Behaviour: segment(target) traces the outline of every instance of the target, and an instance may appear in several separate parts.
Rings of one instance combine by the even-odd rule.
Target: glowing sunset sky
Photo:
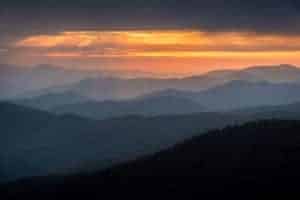
[[[44,63],[59,65],[67,67],[144,71],[162,75],[192,75],[218,69],[247,67],[253,65],[268,65],[284,63],[300,65],[300,29],[297,21],[300,17],[298,4],[293,1],[271,1],[267,0],[251,3],[234,0],[224,1],[184,1],[169,1],[165,4],[157,0],[141,3],[137,1],[118,1],[77,1],[70,7],[67,0],[58,3],[38,4],[35,0],[31,0],[24,4],[13,4],[7,3],[2,12],[0,31],[7,30],[0,34],[0,57],[3,62],[20,65],[34,65]],[[218,17],[211,13],[218,12]],[[261,7],[253,7],[257,3]]]

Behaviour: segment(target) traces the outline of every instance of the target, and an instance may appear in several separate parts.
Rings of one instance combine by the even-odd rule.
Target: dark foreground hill
[[[275,108],[265,112],[254,111],[249,113],[249,111],[233,113],[198,113],[187,115],[170,115],[150,117],[136,116],[129,116],[121,118],[102,120],[98,121],[70,115],[57,115],[29,108],[8,103],[0,103],[0,128],[1,132],[0,137],[0,182],[33,176],[43,176],[49,174],[74,173],[74,172],[98,169],[102,169],[116,163],[133,159],[139,156],[159,151],[193,136],[198,133],[203,133],[211,129],[222,128],[229,125],[240,124],[249,121],[261,119],[300,119],[300,112],[295,109],[279,109]]]
[[[200,135],[174,147],[156,154],[123,164],[98,173],[63,177],[46,177],[12,183],[1,188],[4,193],[10,197],[20,197],[24,198],[35,197],[58,199],[65,197],[72,199],[76,197],[95,199],[109,195],[111,197],[117,195],[124,198],[128,194],[146,198],[151,196],[174,198],[180,195],[184,197],[201,197],[205,199],[216,196],[225,198],[224,194],[239,195],[243,199],[259,194],[268,194],[274,196],[281,194],[299,194],[297,181],[300,177],[300,121],[274,121],[261,121],[249,123],[241,126],[229,127],[222,130],[211,131],[204,135]]]

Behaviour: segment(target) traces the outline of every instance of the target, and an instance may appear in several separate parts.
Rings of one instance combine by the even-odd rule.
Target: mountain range
[[[219,86],[206,90],[198,92],[191,92],[175,90],[169,90],[157,92],[151,96],[167,96],[182,97],[190,99],[198,103],[208,110],[211,111],[219,111],[239,109],[248,107],[252,107],[268,105],[275,105],[288,104],[300,101],[300,83],[272,83],[264,81],[262,82],[252,82],[240,80],[234,80]]]
[[[71,90],[79,94],[99,100],[111,100],[128,99],[144,95],[161,90],[172,89],[192,91],[199,92],[199,91],[208,89],[225,84],[231,81],[238,80],[250,82],[262,82],[266,81],[272,83],[299,83],[300,79],[300,69],[296,67],[288,65],[279,65],[281,66],[255,67],[249,68],[242,70],[217,71],[198,76],[182,78],[171,78],[167,79],[145,78],[125,79],[115,78],[96,78],[86,79],[79,82],[78,83],[66,88],[57,88],[56,90],[66,91],[67,90]]]
[[[73,114],[94,119],[103,119],[119,117],[123,117],[129,115],[157,116],[158,115],[186,114],[198,113],[206,110],[202,106],[191,99],[181,97],[169,96],[155,96],[151,97],[148,97],[129,100],[110,101],[106,101],[100,102],[94,101],[78,103],[62,105],[55,107],[49,111],[60,114]]]
[[[29,97],[33,95],[35,91],[43,90],[43,89],[61,86],[70,84],[74,84],[79,81],[87,78],[96,77],[100,75],[100,73],[98,74],[93,71],[89,71],[66,69],[61,67],[44,64],[33,67],[21,66],[10,65],[4,64],[0,64],[0,99],[7,99],[19,97]]]
[[[94,119],[103,119],[126,116],[127,115],[141,115],[148,116],[178,114],[187,114],[203,112],[222,112],[262,106],[276,106],[296,103],[300,101],[300,83],[280,83],[258,82],[254,82],[235,80],[223,85],[197,92],[172,89],[154,92],[143,96],[125,100],[112,100],[100,101],[79,95],[73,92],[69,92],[54,94],[51,93],[27,99],[16,100],[15,103],[39,109],[43,109],[56,114],[73,114]]]
[[[101,119],[113,117],[117,117],[132,114],[152,115],[161,114],[175,114],[196,112],[203,111],[217,111],[232,110],[258,106],[288,104],[300,101],[299,88],[300,90],[300,69],[294,66],[288,65],[280,65],[278,66],[262,66],[252,67],[241,70],[227,70],[210,72],[204,75],[184,78],[171,78],[167,79],[147,78],[133,78],[129,79],[112,77],[111,78],[93,74],[97,78],[83,78],[92,76],[91,72],[84,72],[80,76],[78,71],[73,72],[48,66],[40,66],[31,70],[30,76],[25,76],[26,78],[17,79],[20,69],[5,67],[11,70],[3,70],[9,74],[15,74],[15,78],[11,75],[1,79],[3,88],[14,93],[14,87],[4,83],[18,80],[18,86],[24,90],[29,90],[26,84],[20,83],[23,80],[31,83],[37,87],[43,87],[43,89],[31,90],[11,99],[15,103],[57,113],[68,113],[79,114],[86,117]],[[39,84],[38,78],[43,79],[47,76],[48,83]],[[51,81],[56,83],[50,87],[45,86],[50,84]],[[4,99],[5,91],[0,94]],[[66,77],[63,83],[58,79],[62,79]]]
[[[196,92],[219,86],[234,80],[239,80],[251,82],[261,82],[266,81],[272,83],[299,83],[300,69],[295,66],[284,64],[276,66],[255,66],[240,70],[231,70],[215,71],[205,74],[196,76],[180,78],[122,78],[114,76],[103,75],[100,70],[98,74],[93,71],[85,71],[66,69],[45,65],[40,66],[28,69],[24,67],[4,66],[0,65],[1,98],[9,98],[16,97],[20,98],[37,96],[52,93],[73,92],[99,101],[108,100],[112,100],[129,99],[148,94],[154,92],[168,89],[172,89],[192,91]]]
[[[2,174],[1,181],[18,179],[23,177],[36,176],[50,174],[73,173],[80,171],[86,171],[108,167],[115,163],[132,159],[145,154],[153,153],[168,147],[193,136],[197,133],[204,132],[211,129],[222,128],[229,125],[240,124],[248,121],[270,119],[300,119],[300,113],[294,109],[295,105],[279,106],[277,110],[275,106],[271,109],[253,108],[253,112],[246,110],[242,110],[226,113],[203,112],[191,114],[169,115],[146,117],[135,115],[103,120],[94,120],[81,117],[74,115],[58,115],[47,112],[13,104],[4,102],[0,104],[0,118],[1,122],[0,127],[2,133],[0,137],[0,174]]]
[[[27,177],[42,176],[49,174],[58,175],[100,170],[125,161],[132,160],[144,155],[149,155],[205,132],[212,129],[220,129],[230,125],[238,125],[249,121],[274,119],[287,120],[300,120],[299,104],[300,100],[299,68],[287,65],[281,65],[274,67],[256,67],[235,71],[234,70],[211,72],[202,76],[173,79],[139,78],[109,78],[97,75],[97,78],[85,78],[96,74],[84,74],[80,76],[68,77],[62,82],[57,78],[56,69],[54,74],[47,73],[48,67],[40,68],[40,75],[35,74],[37,69],[33,69],[30,73],[19,80],[14,80],[19,71],[8,67],[12,76],[0,76],[0,82],[7,85],[1,85],[1,99],[10,99],[0,103],[0,131],[0,182],[12,181]],[[46,76],[47,82],[39,84],[39,79]],[[70,73],[64,70],[64,73],[58,72],[63,77]],[[32,78],[30,84],[25,82]]]
[[[33,97],[26,98],[22,99],[18,99],[13,101],[14,103],[30,107],[37,108],[43,110],[50,110],[55,108],[59,106],[73,104],[87,102],[92,100],[88,98],[83,96],[82,96],[70,91],[65,91],[67,92],[59,93],[50,93]]]
[[[179,141],[192,135],[195,130],[204,131],[213,128],[221,127],[235,122],[234,118],[227,114],[208,113],[185,115],[172,115],[152,117],[131,116],[115,119],[102,120],[98,121],[84,118],[73,115],[58,115],[13,104],[4,102],[0,104],[0,127],[1,131],[0,140],[0,164],[1,174],[6,176],[1,178],[2,181],[15,179],[28,176],[44,175],[50,173],[68,173],[79,170],[86,170],[106,167],[113,163],[135,158],[136,156],[154,152],[164,147],[174,144]]]

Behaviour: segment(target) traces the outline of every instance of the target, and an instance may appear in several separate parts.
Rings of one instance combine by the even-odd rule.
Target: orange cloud
[[[28,37],[16,42],[15,46],[20,47],[48,49],[57,50],[54,52],[48,52],[47,55],[52,56],[62,56],[66,55],[75,57],[79,56],[94,57],[141,56],[162,57],[178,57],[229,56],[245,56],[246,52],[255,56],[266,56],[268,53],[273,55],[277,51],[281,51],[275,54],[284,55],[290,51],[300,51],[300,36],[292,36],[261,35],[246,33],[236,33],[232,32],[226,33],[208,33],[197,31],[116,31],[64,32],[54,35],[40,35]],[[76,48],[76,54],[72,48]]]
[[[99,65],[104,65],[108,67],[112,67],[119,66],[128,69],[134,69],[151,71],[166,73],[183,73],[188,74],[205,72],[214,69],[222,68],[222,66],[232,68],[238,66],[246,66],[256,64],[274,64],[283,63],[300,64],[300,36],[271,35],[239,32],[211,33],[193,30],[141,30],[137,31],[75,31],[63,32],[51,35],[35,35],[24,38],[13,44],[14,48],[23,49],[26,55],[35,56],[34,61],[43,63],[47,62],[60,64],[68,63],[72,66],[78,64],[88,66],[84,63],[90,63],[94,66]]]
[[[48,47],[71,46],[83,47],[108,44],[131,46],[140,45],[150,45],[180,45],[197,47],[212,47],[229,46],[253,47],[280,46],[282,45],[292,47],[300,47],[300,37],[296,36],[259,35],[252,33],[225,32],[223,33],[207,33],[205,32],[188,30],[184,31],[166,31],[157,31],[88,31],[68,32],[64,32],[53,35],[39,35],[27,37],[17,42],[15,46],[30,47]]]
[[[185,45],[200,44],[204,44],[208,42],[205,37],[201,37],[202,33],[198,32],[188,31],[103,31],[99,32],[95,31],[86,32],[80,31],[78,32],[63,32],[56,35],[45,35],[31,36],[27,38],[21,40],[16,43],[16,46],[29,47],[48,47],[69,46],[73,46],[82,47],[99,45],[108,44],[120,45],[120,46],[124,45],[128,46],[133,45],[175,45],[173,44],[181,45]]]

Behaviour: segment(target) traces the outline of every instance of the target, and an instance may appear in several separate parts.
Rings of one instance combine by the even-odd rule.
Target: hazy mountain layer
[[[65,85],[74,84],[79,81],[87,78],[96,77],[100,75],[92,71],[75,70],[67,69],[60,67],[48,65],[41,65],[34,67],[19,66],[9,65],[0,64],[0,99],[3,99],[19,97],[21,98],[27,96],[36,95],[34,91],[38,91],[43,89],[48,88],[56,87]]]
[[[91,100],[86,97],[84,97],[73,92],[64,92],[62,93],[51,93],[29,98],[15,100],[14,103],[39,109],[46,110],[50,110],[55,108],[59,106],[73,104],[86,102],[91,101]]]
[[[139,155],[157,151],[193,135],[196,130],[200,131],[204,131],[212,128],[221,127],[235,122],[234,118],[229,115],[210,113],[189,115],[146,117],[135,116],[109,120],[95,121],[69,115],[61,116],[57,116],[49,113],[7,103],[0,103],[1,134],[0,139],[0,167],[3,181],[5,180],[29,176],[44,175],[50,173],[68,173],[76,171],[80,169],[87,170],[108,166],[113,163],[134,158]]]
[[[104,119],[109,118],[120,117],[128,115],[136,115],[151,116],[160,115],[183,114],[187,114],[198,113],[204,111],[203,107],[199,104],[190,99],[181,97],[169,96],[155,96],[135,99],[131,100],[115,101],[108,101],[98,102],[94,101],[80,103],[70,104],[58,106],[50,110],[55,113],[59,113],[61,114],[68,113],[95,119]]]
[[[225,111],[250,107],[273,105],[289,104],[294,103],[300,101],[300,84],[296,83],[280,83],[258,82],[252,82],[239,80],[235,80],[219,86],[204,91],[198,92],[191,92],[175,90],[168,90],[154,93],[150,96],[169,96],[187,98],[192,100],[198,103],[203,106],[206,110],[215,111]]]
[[[274,106],[278,105],[291,104],[296,102],[300,102],[300,84],[290,83],[249,82],[245,81],[235,80],[219,86],[200,92],[185,91],[170,89],[151,93],[131,100],[115,101],[108,101],[100,102],[94,101],[62,105],[56,107],[50,111],[57,113],[67,113],[80,115],[86,117],[97,119],[101,119],[113,117],[119,117],[131,114],[149,115],[170,114],[184,114],[207,111],[219,112],[256,107],[261,106]]]
[[[289,65],[279,65],[281,66],[258,67],[248,68],[244,70],[230,71],[220,71],[212,72],[199,76],[190,77],[178,79],[159,79],[151,78],[147,79],[143,78],[139,79],[126,79],[110,78],[112,79],[102,78],[90,79],[84,80],[68,88],[69,89],[85,96],[89,96],[96,99],[100,100],[123,99],[131,98],[147,94],[152,92],[171,88],[180,90],[197,91],[208,89],[221,85],[234,80],[239,80],[253,82],[267,81],[272,83],[293,82],[299,83],[300,79],[300,69]]]

